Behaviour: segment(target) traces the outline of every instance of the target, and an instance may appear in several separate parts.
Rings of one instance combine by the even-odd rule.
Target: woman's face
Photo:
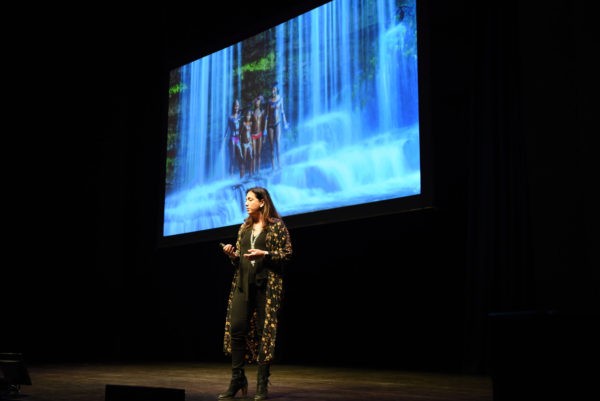
[[[258,199],[255,194],[251,191],[249,191],[246,196],[246,201],[245,203],[246,209],[249,215],[255,215],[259,213],[264,203],[264,202]]]

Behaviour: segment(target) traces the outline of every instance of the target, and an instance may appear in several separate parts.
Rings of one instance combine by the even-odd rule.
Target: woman
[[[259,174],[261,166],[262,142],[264,127],[265,113],[261,106],[264,99],[262,95],[258,95],[254,100],[254,109],[252,113],[252,141],[254,160],[254,174]]]
[[[240,139],[242,152],[242,156],[240,160],[240,178],[243,178],[246,174],[246,170],[251,177],[254,173],[253,168],[253,153],[251,132],[252,130],[252,110],[248,109],[245,114],[245,116],[240,128]]]
[[[227,141],[229,159],[229,173],[233,174],[236,167],[243,163],[243,158],[240,140],[240,122],[241,118],[240,107],[240,103],[238,99],[233,100],[231,114],[228,116],[225,137]]]
[[[266,124],[269,142],[271,149],[272,170],[280,169],[280,141],[282,126],[286,129],[288,128],[288,124],[284,110],[283,99],[279,93],[279,88],[276,82],[272,87],[272,95],[267,104],[266,115]]]
[[[246,397],[248,384],[244,369],[245,363],[258,363],[257,388],[254,400],[258,401],[266,399],[268,395],[268,379],[270,375],[270,365],[273,359],[278,321],[278,313],[281,306],[283,291],[282,269],[291,261],[292,247],[289,233],[266,188],[254,187],[247,190],[245,204],[248,216],[238,230],[236,245],[226,244],[222,247],[235,269],[228,301],[225,326],[224,347],[225,354],[230,355],[232,363],[232,377],[228,390],[219,395],[219,399],[233,398],[240,389]]]

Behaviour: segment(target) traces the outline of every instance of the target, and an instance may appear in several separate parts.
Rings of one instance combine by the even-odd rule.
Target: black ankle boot
[[[240,368],[232,369],[232,377],[230,382],[229,387],[226,392],[219,394],[218,399],[227,399],[234,398],[238,391],[241,390],[244,397],[247,397],[248,383],[247,379],[245,375],[244,369]]]
[[[257,384],[257,390],[254,399],[256,401],[260,401],[268,399],[268,384],[269,380],[268,379],[270,375],[270,364],[258,365]]]

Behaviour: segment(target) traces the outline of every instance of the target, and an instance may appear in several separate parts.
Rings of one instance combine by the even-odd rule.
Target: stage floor
[[[493,401],[491,379],[485,376],[401,371],[356,369],[345,367],[324,367],[285,365],[272,365],[268,399],[280,401],[323,400],[361,401],[368,400],[393,401]],[[52,401],[105,401],[106,385],[119,385],[139,387],[159,387],[185,390],[185,401],[216,400],[218,394],[227,388],[231,371],[227,364],[189,363],[162,363],[104,363],[82,364],[74,363],[48,364],[27,366],[32,385],[21,385],[18,392],[4,393],[1,400]],[[249,380],[248,399],[252,400],[256,387],[256,366],[250,366],[245,369]],[[241,398],[241,391],[237,398]]]

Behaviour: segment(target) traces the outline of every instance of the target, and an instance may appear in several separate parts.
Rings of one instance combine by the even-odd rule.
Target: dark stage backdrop
[[[552,1],[540,8],[515,1],[427,3],[425,9],[429,20],[426,41],[430,53],[431,127],[434,136],[435,168],[434,209],[296,229],[291,232],[297,259],[287,273],[286,302],[282,316],[280,361],[288,363],[358,364],[434,370],[489,372],[496,361],[490,359],[491,338],[489,316],[491,312],[553,311],[588,322],[597,320],[598,257],[591,250],[591,147],[589,143],[590,53],[588,13],[581,5]],[[186,360],[226,360],[221,351],[226,296],[231,273],[215,242],[204,242],[169,248],[156,247],[156,230],[160,193],[164,69],[196,45],[210,50],[242,38],[241,25],[258,30],[267,23],[294,13],[302,2],[292,2],[249,22],[249,13],[198,16],[170,8],[150,10],[146,19],[105,9],[94,14],[107,24],[86,19],[58,24],[40,21],[35,31],[36,46],[14,41],[10,65],[24,65],[25,77],[9,79],[11,99],[7,153],[17,156],[6,170],[6,253],[1,276],[4,317],[0,330],[1,352],[22,352],[27,360],[177,359]],[[586,341],[579,350],[592,356],[598,350]],[[180,31],[172,37],[169,29],[177,18]],[[77,36],[86,42],[84,47],[73,45]]]

